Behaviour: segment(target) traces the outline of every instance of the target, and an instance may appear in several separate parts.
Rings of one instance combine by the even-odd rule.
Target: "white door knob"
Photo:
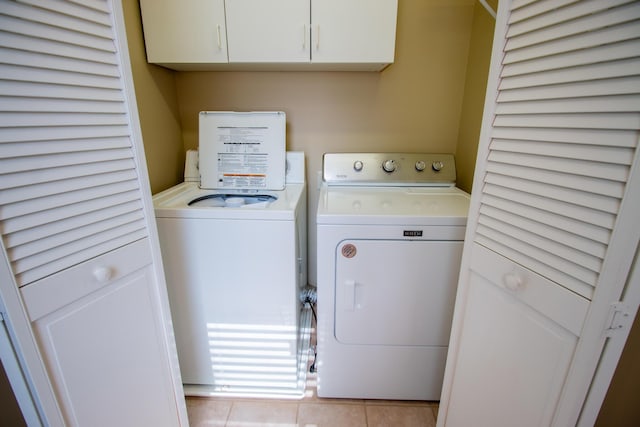
[[[102,266],[95,268],[93,271],[93,275],[96,280],[100,283],[102,283],[106,282],[112,278],[113,272],[111,268],[103,266]]]
[[[503,282],[505,287],[510,290],[512,291],[516,291],[523,287],[523,283],[524,283],[522,278],[519,275],[512,273],[508,274],[505,274],[503,278]]]

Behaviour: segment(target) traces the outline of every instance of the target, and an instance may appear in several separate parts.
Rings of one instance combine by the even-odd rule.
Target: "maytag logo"
[[[404,229],[403,234],[405,237],[422,237],[423,235],[423,231],[421,230],[405,230]]]

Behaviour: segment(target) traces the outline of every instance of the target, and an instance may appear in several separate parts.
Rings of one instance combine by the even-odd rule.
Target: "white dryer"
[[[323,184],[320,191],[317,215],[318,304],[317,391],[320,397],[417,400],[439,400],[442,384],[470,195],[455,187],[455,167],[453,155],[439,155],[391,153],[326,153],[323,160]]]
[[[200,175],[220,177],[221,189],[202,188],[201,181],[185,182],[153,196],[182,377],[186,394],[199,395],[297,396],[303,393],[307,332],[301,328],[299,292],[306,283],[306,190],[304,176],[304,154],[300,152],[286,152],[286,171],[283,151],[282,166],[282,188],[260,188],[266,180],[260,178],[270,173],[263,155],[256,156],[255,131],[236,130],[240,138],[230,138],[227,129],[222,137],[214,131],[213,139],[224,144],[231,143],[229,156],[210,147],[203,152],[203,134],[200,140]],[[212,163],[216,163],[217,171],[203,172]],[[256,175],[249,187],[244,175]]]

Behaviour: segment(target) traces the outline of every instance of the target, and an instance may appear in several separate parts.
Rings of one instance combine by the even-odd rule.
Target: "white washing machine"
[[[323,182],[320,192],[317,215],[318,308],[317,393],[321,397],[416,400],[439,400],[443,378],[470,196],[456,187],[454,158],[450,155],[387,153],[332,153],[323,155]]]
[[[301,319],[300,288],[306,285],[306,189],[304,177],[304,153],[287,152],[285,174],[284,129],[275,138],[282,151],[282,187],[261,188],[268,180],[272,166],[267,164],[272,151],[265,154],[255,147],[256,142],[269,143],[271,137],[265,137],[265,126],[280,126],[281,116],[263,125],[245,127],[244,117],[236,123],[234,114],[230,131],[225,115],[220,123],[221,131],[208,129],[201,121],[213,117],[220,122],[217,115],[201,117],[200,150],[200,176],[213,176],[220,188],[202,188],[204,179],[183,183],[153,196],[182,377],[187,395],[300,396],[304,390],[308,329],[299,327],[310,320]],[[204,147],[208,143],[221,144],[221,148]],[[216,172],[205,170],[215,163]]]

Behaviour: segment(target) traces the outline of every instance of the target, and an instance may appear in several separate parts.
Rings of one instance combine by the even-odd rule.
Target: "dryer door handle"
[[[349,311],[353,311],[355,307],[356,303],[356,282],[353,280],[346,280],[344,283],[344,306],[345,310]]]

